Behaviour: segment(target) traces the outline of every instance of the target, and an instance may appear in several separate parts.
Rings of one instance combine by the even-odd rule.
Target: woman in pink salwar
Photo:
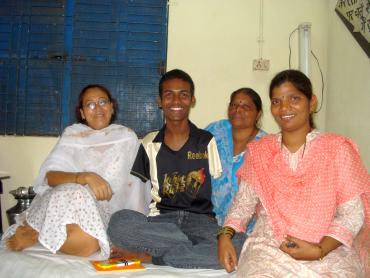
[[[357,148],[351,140],[342,136],[320,132],[314,128],[312,117],[317,101],[313,94],[310,80],[301,72],[294,70],[286,70],[276,75],[270,85],[271,112],[281,129],[279,134],[269,135],[258,141],[252,142],[247,146],[247,159],[238,172],[240,183],[238,192],[224,222],[224,227],[220,230],[218,244],[220,262],[228,272],[236,270],[239,277],[366,277],[364,262],[368,261],[367,250],[362,249],[362,259],[351,245],[361,237],[360,246],[369,245],[369,228],[370,224],[369,203],[370,190],[369,183],[369,175],[362,162]],[[233,233],[243,231],[255,210],[258,214],[258,219],[254,230],[245,243],[238,262],[231,240]]]

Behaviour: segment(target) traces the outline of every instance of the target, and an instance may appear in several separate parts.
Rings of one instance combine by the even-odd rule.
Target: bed
[[[197,269],[178,269],[166,266],[157,266],[150,264],[144,264],[147,270],[138,272],[110,273],[97,273],[88,261],[94,259],[100,259],[95,256],[87,258],[78,257],[59,254],[52,254],[40,245],[36,245],[21,252],[11,252],[6,249],[2,242],[0,249],[0,277],[13,278],[56,278],[63,277],[68,278],[95,277],[145,277],[149,278],[186,277],[192,278],[205,277],[235,277],[235,274],[227,274],[225,270]]]

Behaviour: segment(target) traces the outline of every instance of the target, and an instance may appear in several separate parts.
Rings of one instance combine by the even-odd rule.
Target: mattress
[[[178,269],[167,266],[158,266],[150,264],[144,264],[146,270],[138,272],[102,273],[96,272],[88,260],[99,259],[95,256],[85,258],[60,254],[52,254],[40,245],[36,245],[21,252],[12,252],[7,250],[3,245],[0,248],[0,278],[51,278],[63,277],[68,278],[95,277],[144,277],[148,278],[185,277],[193,278],[204,277],[234,277],[235,273],[230,275],[224,270],[198,269]]]

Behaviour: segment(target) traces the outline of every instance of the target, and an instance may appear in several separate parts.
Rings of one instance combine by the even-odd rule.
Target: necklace
[[[253,141],[258,132],[258,129],[257,129],[253,131],[248,137],[246,141],[246,145],[247,144],[252,141]]]
[[[302,160],[305,152],[306,144],[306,138],[305,140],[303,150],[301,157]]]
[[[304,155],[306,147],[306,137],[305,139],[305,143],[304,141],[303,149],[302,153],[301,158],[302,159]],[[283,139],[281,136],[281,152],[283,148]]]
[[[234,137],[234,130],[232,134],[233,136],[233,155],[235,156],[245,151],[246,145],[253,140],[258,133],[259,131],[259,129],[255,129],[248,137],[245,137],[242,139],[237,140],[237,137]]]

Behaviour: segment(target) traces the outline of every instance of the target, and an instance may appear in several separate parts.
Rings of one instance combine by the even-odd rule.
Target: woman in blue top
[[[238,189],[238,181],[235,174],[244,161],[244,153],[247,143],[253,140],[263,137],[266,133],[258,127],[259,120],[262,114],[262,102],[260,97],[252,88],[240,88],[232,93],[230,97],[230,101],[228,109],[228,119],[221,120],[210,124],[206,129],[212,133],[215,137],[222,165],[222,176],[217,179],[212,179],[212,201],[214,209],[219,225],[223,225],[224,219],[228,211],[230,205]],[[247,233],[253,228],[254,221],[251,221],[248,228]]]

